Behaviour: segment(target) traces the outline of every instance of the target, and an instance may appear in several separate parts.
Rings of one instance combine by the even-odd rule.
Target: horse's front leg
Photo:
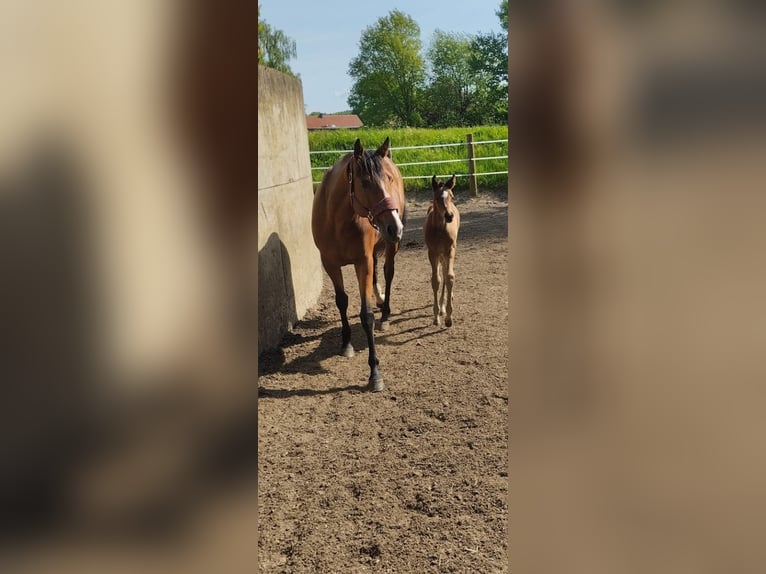
[[[368,382],[368,388],[373,391],[381,391],[385,388],[383,383],[383,379],[379,369],[379,362],[377,357],[374,339],[374,314],[372,308],[373,286],[373,263],[371,255],[365,262],[355,265],[356,272],[359,285],[361,300],[361,306],[360,317],[362,325],[367,337],[368,347],[368,362],[370,369],[370,374]]]
[[[440,283],[439,270],[439,255],[429,250],[428,255],[432,270],[431,282],[433,293],[434,302],[433,305],[433,313],[434,317],[433,322],[434,325],[440,325],[440,319],[438,295]]]
[[[455,259],[456,249],[454,245],[449,249],[448,262],[445,279],[447,292],[446,301],[446,314],[445,325],[450,328],[452,324],[453,300],[453,289],[455,281],[454,263]]]
[[[342,272],[340,266],[328,263],[323,260],[322,262],[325,269],[333,284],[335,293],[335,301],[341,317],[342,329],[341,354],[346,357],[354,357],[354,350],[351,341],[351,330],[347,315],[348,297],[345,291]]]
[[[385,299],[382,307],[381,324],[381,330],[386,330],[389,325],[389,318],[391,311],[390,301],[392,283],[395,272],[395,257],[398,251],[398,243],[394,244],[388,244],[386,247],[386,258],[384,267],[385,285]]]

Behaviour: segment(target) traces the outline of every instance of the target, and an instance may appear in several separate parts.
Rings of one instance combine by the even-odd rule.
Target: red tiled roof
[[[349,115],[333,115],[313,116],[306,116],[307,129],[325,129],[348,128],[359,128],[364,125],[357,115],[351,114]]]

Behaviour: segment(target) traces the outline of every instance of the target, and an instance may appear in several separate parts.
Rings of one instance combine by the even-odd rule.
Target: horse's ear
[[[439,183],[435,175],[433,175],[432,178],[432,188],[433,190],[437,190],[439,186]]]
[[[449,181],[447,183],[445,187],[450,190],[452,190],[456,182],[456,176],[454,173],[453,175]]]
[[[390,140],[387,136],[385,140],[378,149],[377,154],[381,157],[391,157],[390,152]]]
[[[357,158],[357,159],[361,157],[363,152],[363,148],[361,142],[359,138],[357,138],[354,145],[354,157]]]

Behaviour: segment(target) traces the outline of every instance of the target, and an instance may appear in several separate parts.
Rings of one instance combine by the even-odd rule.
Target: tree
[[[436,30],[426,56],[430,64],[429,85],[426,91],[424,113],[428,124],[442,127],[464,125],[468,123],[466,113],[472,104],[472,98],[475,87],[470,66],[471,60],[471,41],[469,36]]]
[[[349,63],[349,74],[354,80],[348,101],[354,113],[358,114],[367,125],[386,125],[418,126],[422,124],[422,118],[419,112],[419,105],[425,77],[425,65],[421,55],[420,28],[412,18],[398,10],[394,10],[363,31],[359,44],[359,54]]]
[[[494,13],[499,17],[503,31],[507,33],[508,31],[508,20],[509,0],[503,0],[500,5],[499,9]]]
[[[288,37],[283,31],[273,28],[260,17],[261,11],[261,6],[259,3],[258,40],[258,63],[285,73],[295,76],[288,63],[290,59],[297,57],[297,51],[295,41]]]
[[[478,33],[471,42],[471,52],[470,69],[476,80],[477,89],[476,98],[476,104],[473,110],[473,123],[506,123],[508,108],[508,68],[507,35],[499,33]]]

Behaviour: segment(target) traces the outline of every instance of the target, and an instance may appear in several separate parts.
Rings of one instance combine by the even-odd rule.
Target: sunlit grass
[[[340,150],[336,154],[311,154],[311,167],[329,167],[346,151],[352,149],[356,138],[360,138],[364,147],[371,148],[379,146],[387,136],[391,138],[392,157],[399,166],[403,176],[428,176],[417,179],[405,179],[405,187],[408,192],[430,188],[430,175],[468,174],[466,145],[425,149],[395,149],[402,147],[439,144],[465,143],[467,134],[472,133],[474,142],[490,140],[504,140],[497,143],[475,145],[475,158],[501,156],[505,158],[476,162],[476,172],[507,172],[508,136],[508,126],[479,126],[438,129],[416,128],[364,128],[356,130],[341,129],[309,132],[309,150]],[[496,175],[478,176],[479,189],[507,189],[507,173]],[[400,165],[412,162],[450,160],[455,158],[456,162],[427,165]],[[468,188],[468,177],[457,177],[457,189]],[[314,170],[313,181],[320,181],[324,171]]]

